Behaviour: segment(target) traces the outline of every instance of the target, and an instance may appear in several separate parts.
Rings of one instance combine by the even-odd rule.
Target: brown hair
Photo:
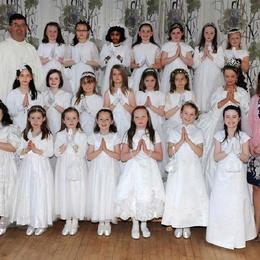
[[[118,70],[120,73],[122,77],[122,84],[121,89],[123,94],[126,95],[130,90],[128,86],[128,77],[125,69],[122,65],[116,64],[111,68],[109,80],[109,89],[112,95],[113,95],[115,91],[114,87],[115,88],[113,80],[113,72],[114,70]]]

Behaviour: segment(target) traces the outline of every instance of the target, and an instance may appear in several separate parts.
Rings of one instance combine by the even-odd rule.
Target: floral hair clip
[[[171,74],[170,79],[173,80],[177,73],[178,74],[183,74],[187,77],[189,78],[189,74],[188,73],[185,69],[179,68],[176,69],[171,72]]]
[[[88,76],[91,77],[95,78],[96,80],[96,77],[94,73],[90,71],[85,71],[87,72],[83,72],[81,76],[81,79]]]

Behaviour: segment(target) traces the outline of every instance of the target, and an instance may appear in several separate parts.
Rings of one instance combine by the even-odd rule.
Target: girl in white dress
[[[18,127],[21,132],[25,129],[27,120],[27,111],[31,106],[38,105],[43,105],[42,95],[36,90],[33,78],[33,73],[31,67],[28,65],[23,65],[17,70],[16,74],[17,76],[13,84],[13,90],[7,95],[6,104],[8,108],[10,114],[13,120],[14,125]]]
[[[27,125],[22,135],[22,142],[17,153],[21,155],[22,161],[18,170],[18,174],[14,194],[13,208],[11,216],[11,222],[15,222],[19,225],[28,225],[26,233],[29,236],[35,233],[37,236],[42,234],[47,229],[48,225],[52,225],[54,218],[54,187],[53,174],[49,159],[53,154],[53,139],[50,131],[47,126],[46,111],[40,106],[32,106],[28,113]]]
[[[201,112],[208,112],[210,108],[210,98],[217,88],[223,85],[223,75],[221,71],[224,65],[224,55],[223,50],[221,46],[217,47],[217,30],[216,26],[212,23],[207,23],[202,29],[201,37],[199,45],[195,49],[193,60],[194,61],[193,68],[195,69],[193,85],[193,88],[198,105]]]
[[[49,89],[44,92],[43,93],[43,104],[47,114],[48,125],[53,135],[54,135],[60,130],[61,124],[61,114],[64,110],[65,109],[70,106],[71,96],[71,94],[61,89],[63,86],[63,78],[60,70],[55,69],[51,69],[47,74],[46,79],[46,85]]]
[[[103,107],[103,100],[101,96],[97,94],[97,82],[95,74],[89,71],[82,73],[82,75],[80,81],[80,86],[75,97],[72,100],[72,106],[73,106],[79,111],[80,115],[80,123],[83,130],[86,134],[88,136],[93,133],[94,126],[95,124],[95,120],[97,112]]]
[[[165,127],[167,131],[167,132],[178,125],[182,122],[180,115],[180,111],[183,104],[188,101],[192,101],[195,102],[194,92],[190,90],[189,81],[189,75],[187,71],[183,69],[179,68],[180,69],[176,69],[171,73],[170,78],[170,92],[166,94],[165,109]]]
[[[173,70],[177,68],[182,68],[189,72],[188,66],[193,66],[193,60],[192,56],[193,50],[190,46],[184,43],[184,29],[182,25],[178,23],[174,23],[169,30],[169,41],[165,43],[162,47],[161,62],[164,67],[162,75],[161,84],[161,91],[165,93],[165,94],[169,92],[170,88],[170,75]],[[190,84],[191,86],[191,79]]]
[[[208,197],[200,158],[203,152],[203,135],[201,130],[194,125],[195,121],[198,116],[198,109],[194,103],[190,102],[187,102],[182,105],[180,115],[182,120],[182,124],[171,130],[169,134],[168,145],[168,149],[169,157],[174,157],[167,166],[169,173],[167,181],[165,207],[162,222],[163,225],[170,225],[175,228],[174,234],[176,238],[185,237],[187,240],[191,235],[190,227],[197,226],[207,226],[208,220]]]
[[[143,71],[147,68],[161,69],[160,48],[154,39],[153,34],[153,30],[152,25],[148,22],[143,22],[139,27],[138,34],[136,42],[132,45],[132,49],[131,66],[134,70],[132,74],[132,88],[134,92],[138,91],[140,81]]]
[[[237,85],[247,90],[247,85],[244,74],[248,73],[250,67],[249,60],[249,54],[247,50],[241,48],[241,32],[237,29],[231,29],[228,33],[227,46],[225,52],[224,50],[224,54],[226,62],[231,59],[235,59],[240,62],[240,66],[238,80]]]
[[[113,120],[113,115],[111,110],[107,109],[102,109],[97,113],[96,120],[96,125],[93,133],[88,140],[88,145],[87,158],[90,162],[88,182],[87,213],[87,218],[94,222],[99,222],[97,232],[99,236],[103,235],[108,236],[111,234],[111,226],[110,222],[116,222],[115,201],[115,193],[118,181],[119,173],[120,147],[121,140],[119,138],[117,134],[117,130]]]
[[[3,235],[6,231],[7,227],[9,223],[9,219],[11,211],[12,203],[12,197],[14,190],[15,181],[16,181],[17,170],[15,162],[14,154],[20,143],[20,137],[18,132],[12,125],[12,121],[9,114],[6,106],[5,106],[0,99],[0,235]]]
[[[45,25],[43,36],[42,43],[40,43],[38,50],[38,54],[40,58],[42,65],[44,73],[44,79],[50,69],[56,69],[62,71],[63,67],[64,60],[65,46],[64,41],[59,24],[55,22],[50,22]]]
[[[114,65],[119,64],[127,68],[130,67],[131,55],[131,51],[129,47],[126,42],[125,32],[124,28],[118,25],[119,26],[114,26],[110,27],[107,33],[106,38],[106,42],[103,46],[100,53],[100,62],[101,66],[104,71],[104,75],[101,82],[102,87],[101,91],[102,95],[109,89],[110,85],[110,71]]]
[[[223,119],[222,112],[225,107],[232,104],[240,106],[242,115],[241,118],[242,126],[242,130],[247,130],[247,116],[249,109],[249,103],[250,99],[249,95],[243,88],[237,87],[236,83],[238,76],[238,63],[231,61],[233,62],[224,66],[223,71],[225,83],[224,87],[218,88],[212,96],[211,101],[211,110],[207,113],[201,115],[198,123],[198,127],[202,129],[205,138],[204,143],[204,151],[202,159],[207,188],[210,195],[211,188],[216,165],[214,158],[214,142],[213,138],[216,132],[223,129]]]
[[[98,69],[99,65],[99,56],[97,47],[94,42],[90,41],[90,36],[91,28],[89,24],[85,21],[81,21],[77,22],[75,26],[75,35],[73,39],[73,44],[71,51],[72,57],[65,62],[65,66],[71,66],[71,69],[66,69],[66,74],[70,79],[70,83],[73,95],[77,92],[81,77],[82,73],[86,71],[90,71],[94,73],[94,70]]]
[[[125,137],[124,137],[121,155],[121,160],[126,162],[123,173],[121,175],[117,189],[116,197],[117,205],[117,213],[119,217],[125,220],[132,217],[133,224],[131,233],[132,239],[139,239],[140,235],[139,226],[139,221],[141,221],[141,229],[143,237],[147,238],[151,235],[146,222],[151,219],[161,217],[163,212],[165,194],[160,172],[157,162],[163,159],[161,142],[158,133],[153,129],[150,116],[148,110],[143,106],[138,106],[133,110],[131,120],[131,125]]]
[[[62,231],[62,235],[76,235],[78,228],[78,220],[83,220],[86,216],[86,208],[87,190],[86,185],[88,172],[85,158],[87,149],[87,138],[80,128],[79,117],[79,113],[75,108],[69,107],[62,112],[62,125],[61,130],[57,134],[54,147],[54,152],[58,159],[57,160],[55,172],[55,213],[60,219],[67,220]]]
[[[115,122],[118,132],[120,138],[122,141],[123,136],[130,126],[131,117],[131,113],[136,105],[135,98],[134,94],[132,90],[128,88],[128,80],[126,72],[124,67],[120,65],[114,65],[111,70],[109,80],[110,84],[109,89],[105,92],[104,99],[104,107],[112,110],[113,112]]]
[[[224,122],[224,130],[217,132],[214,137],[214,157],[217,162],[217,167],[215,172],[213,185],[210,200],[209,221],[207,229],[206,238],[208,242],[228,249],[243,248],[246,246],[246,241],[256,238],[256,232],[253,209],[246,177],[246,163],[249,157],[249,141],[250,137],[245,133],[241,131],[241,111],[238,106],[230,105],[225,108],[223,112]]]

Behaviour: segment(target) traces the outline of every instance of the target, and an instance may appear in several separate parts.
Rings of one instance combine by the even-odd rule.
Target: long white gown
[[[163,212],[165,195],[164,188],[161,177],[161,174],[156,160],[153,159],[147,155],[141,150],[136,156],[126,162],[117,187],[116,196],[116,210],[118,217],[125,220],[131,217],[141,221],[145,221],[161,217]],[[144,139],[148,149],[154,149],[154,146],[150,140],[148,135],[143,128],[139,130],[137,130],[133,138],[133,149],[136,149],[140,138]],[[160,143],[159,133],[155,132],[155,144]],[[127,136],[124,140],[124,143],[127,143]]]
[[[116,221],[115,203],[116,189],[118,183],[119,175],[119,161],[112,158],[104,152],[102,151],[96,158],[90,161],[89,168],[89,173],[87,183],[88,196],[87,197],[87,218],[94,222],[105,221]],[[103,135],[99,133],[93,133],[88,139],[88,145],[93,145],[95,150],[99,149],[103,137],[108,149],[114,151],[114,147],[122,142],[121,141],[116,133],[108,133],[107,135]]]
[[[101,66],[104,70],[103,77],[100,78],[100,84],[102,87],[101,92],[103,96],[107,89],[109,89],[109,80],[110,72],[112,67],[117,64],[121,65],[125,67],[130,67],[131,55],[131,50],[128,45],[124,42],[120,44],[121,45],[115,47],[112,43],[108,42],[103,45],[103,46],[100,53],[100,64]],[[122,57],[122,61],[121,61],[116,57],[119,55]],[[107,55],[108,56],[112,57],[107,61],[106,60]]]
[[[216,90],[217,88],[222,86],[224,82],[223,78],[223,74],[221,71],[224,65],[224,55],[222,47],[218,47],[217,53],[212,53],[212,47],[208,46],[211,56],[213,56],[213,60],[207,57],[203,61],[201,60],[204,54],[203,50],[199,51],[198,47],[195,48],[194,56],[193,58],[194,62],[193,67],[195,71],[193,79],[193,88],[197,102],[201,112],[208,112],[210,109],[210,99],[212,95]]]
[[[132,56],[136,63],[140,65],[142,65],[138,68],[134,69],[132,75],[131,74],[132,83],[131,87],[134,91],[135,92],[139,90],[139,85],[143,71],[147,68],[151,67],[152,64],[154,64],[156,59],[161,57],[160,56],[160,49],[157,45],[150,42],[148,43],[141,43],[134,46],[132,50]]]
[[[88,173],[86,161],[87,141],[87,137],[81,130],[77,130],[77,131],[71,139],[66,129],[62,131],[57,133],[54,148],[55,154],[58,158],[57,160],[55,172],[55,213],[59,218],[63,219],[76,218],[82,220],[86,217],[86,210],[87,188],[87,177]],[[59,147],[64,144],[68,146],[62,155],[59,151]],[[74,144],[78,146],[77,152],[73,148]]]
[[[13,197],[14,188],[17,175],[17,169],[15,161],[14,153],[5,151],[0,149],[0,216],[4,217],[9,218],[11,210]],[[12,145],[16,150],[19,146],[20,142],[20,136],[16,128],[12,125],[4,126],[0,122],[0,142],[8,143]]]
[[[131,115],[122,105],[121,103],[117,103],[113,111],[114,120],[117,128],[118,134],[121,140],[126,132],[130,127]],[[123,99],[125,103],[129,104],[129,92],[126,93],[126,95],[123,94],[120,88],[119,88],[116,93],[115,93],[112,95],[109,89],[108,91],[110,102],[110,104],[113,104],[117,98],[119,98]]]
[[[25,41],[19,42],[11,38],[8,38],[0,43],[0,62],[1,60],[0,67],[0,99],[4,102],[7,95],[12,89],[13,83],[16,77],[16,70],[23,64],[28,64],[32,69],[34,76],[34,80],[37,90],[41,90],[42,84],[44,81],[42,66],[37,52],[35,48],[30,44]]]
[[[213,138],[216,132],[223,129],[224,122],[223,121],[223,111],[226,106],[234,104],[229,101],[226,105],[221,108],[217,108],[217,103],[222,100],[227,96],[227,92],[221,87],[216,90],[211,99],[211,110],[207,113],[201,115],[198,121],[198,127],[202,129],[205,140],[204,145],[204,150],[202,160],[206,182],[207,187],[209,194],[211,189],[216,165],[214,158],[214,145]],[[249,110],[249,104],[250,98],[248,93],[243,89],[238,86],[234,96],[236,101],[240,102],[240,106],[242,115],[241,116],[242,130],[247,130],[247,114]]]
[[[58,91],[55,95],[52,93],[50,89],[48,89],[48,90],[42,93],[43,99],[43,104],[44,108],[46,106],[47,108],[46,113],[47,115],[48,125],[50,129],[54,136],[60,129],[61,127],[61,114],[54,106],[58,105],[65,109],[69,107],[70,105],[71,98],[71,94],[67,92],[60,89]]]
[[[170,88],[170,75],[172,71],[178,68],[180,68],[185,69],[189,74],[189,70],[186,64],[179,58],[177,58],[177,59],[170,63],[166,65],[165,66],[163,70],[162,75],[160,89],[165,94],[169,92]],[[176,42],[168,41],[162,47],[161,51],[163,52],[163,51],[167,53],[169,57],[173,57],[176,53],[177,48],[177,44]],[[185,56],[188,52],[192,52],[193,54],[193,50],[192,47],[188,45],[183,42],[180,43],[181,51],[182,55]],[[190,79],[190,86],[192,86],[191,81],[191,76]]]
[[[175,159],[171,161],[175,170],[168,175],[166,190],[165,208],[162,220],[162,225],[170,225],[175,228],[182,228],[196,226],[207,226],[208,222],[208,202],[209,202],[200,158],[193,152],[189,145],[185,141],[175,155]],[[187,126],[182,125],[181,125],[170,131],[168,142],[175,144],[181,139],[182,126],[186,128],[189,137],[194,144],[203,144],[203,135],[201,130],[192,124]]]
[[[80,123],[83,130],[86,134],[88,136],[92,134],[94,129],[96,116],[97,112],[103,107],[103,101],[102,97],[96,94],[94,94],[90,96],[83,96],[80,100],[78,104],[75,104],[77,98],[73,97],[71,104],[71,105],[77,109],[80,114]]]
[[[43,105],[43,101],[42,94],[38,92],[37,94],[37,98],[34,100],[32,100],[30,94],[28,96],[29,104],[30,105],[26,108],[23,107],[23,101],[25,96],[26,95],[21,92],[20,87],[17,88],[12,90],[7,96],[6,102],[6,106],[8,107],[9,112],[12,117],[14,125],[19,127],[19,129],[21,132],[25,129],[27,120],[27,112],[29,108],[35,105]]]
[[[217,168],[214,176],[214,180],[210,198],[209,217],[209,222],[206,234],[206,240],[210,243],[230,249],[239,248],[244,248],[246,245],[246,241],[254,239],[256,236],[256,232],[252,202],[250,198],[249,186],[248,186],[246,178],[246,164],[243,164],[234,153],[230,153],[227,157],[217,163]],[[242,144],[246,142],[250,139],[248,135],[241,131],[238,136],[234,137],[223,142],[225,135],[223,130],[216,133],[214,137],[220,143],[222,152],[231,143],[238,153],[242,151]]]
[[[66,69],[65,72],[66,75],[69,79],[73,95],[77,92],[80,86],[80,79],[83,72],[90,71],[94,73],[94,68],[86,63],[88,61],[95,61],[99,64],[99,55],[97,47],[92,41],[88,40],[84,43],[79,43],[74,46],[71,47],[72,56],[71,58],[75,63],[76,64],[72,65],[71,69]]]
[[[28,134],[28,139],[32,141],[36,146],[37,148],[42,150],[44,154],[39,155],[31,151],[22,156],[22,161],[18,171],[17,180],[14,192],[13,208],[10,221],[15,222],[19,225],[29,225],[35,228],[45,228],[49,225],[52,225],[54,218],[54,185],[53,172],[48,157],[53,156],[53,139],[51,135],[47,138],[43,139],[41,133],[35,137],[32,136],[31,130]],[[28,141],[22,139],[22,142],[18,152],[19,153],[28,146]]]

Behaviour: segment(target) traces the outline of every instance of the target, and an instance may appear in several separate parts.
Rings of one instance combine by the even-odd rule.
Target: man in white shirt
[[[40,60],[36,50],[33,46],[25,41],[26,34],[28,29],[26,18],[22,15],[17,13],[10,16],[9,21],[9,26],[8,30],[10,35],[10,37],[0,43],[0,97],[4,102],[7,95],[11,89],[16,76],[16,70],[23,64],[28,64],[32,68],[34,80],[37,89],[39,90],[44,80],[42,68]]]

